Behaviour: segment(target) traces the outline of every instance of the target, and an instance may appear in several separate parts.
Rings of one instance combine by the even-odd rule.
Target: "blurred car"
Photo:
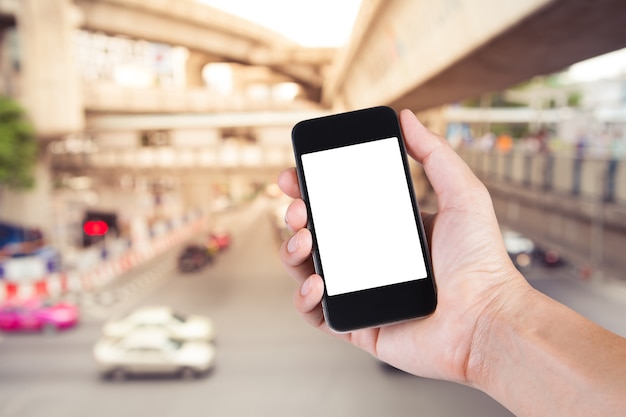
[[[528,238],[517,232],[506,229],[502,233],[505,246],[508,253],[517,268],[525,268],[531,266],[531,264],[549,267],[559,267],[567,264],[559,251],[553,247],[547,248],[538,245]]]
[[[79,321],[79,311],[76,305],[66,302],[56,302],[44,301],[37,299],[7,302],[0,306],[0,330],[7,332],[40,331],[46,332],[64,330],[76,326]]]
[[[537,260],[544,266],[551,267],[558,267],[566,265],[566,262],[563,258],[558,250],[553,248],[547,249],[540,247],[536,247],[533,253],[536,260]]]
[[[214,366],[216,353],[214,346],[210,343],[205,341],[187,341],[171,338],[165,331],[140,329],[132,332],[121,338],[112,338],[104,337],[97,342],[92,351],[102,377],[110,377],[117,380],[121,380],[131,375],[175,375],[188,379],[206,374]]]
[[[199,244],[192,244],[185,246],[178,258],[177,262],[178,268],[181,272],[190,272],[197,271],[213,261],[213,255],[207,246]]]
[[[31,254],[44,245],[44,239],[41,230],[37,228],[25,227],[9,223],[0,222],[0,257],[20,256]]]
[[[215,253],[223,251],[227,249],[230,245],[232,239],[230,233],[224,230],[217,230],[209,234],[207,241],[207,246],[210,252]]]
[[[117,320],[112,320],[106,323],[103,327],[102,332],[105,337],[114,338],[122,338],[127,336],[138,330],[158,330],[166,332],[172,338],[184,340],[193,340],[210,341],[214,339],[215,335],[215,327],[213,321],[208,317],[197,315],[186,315],[175,311],[171,308],[166,306],[153,306],[151,307],[144,307],[133,311]]]
[[[535,249],[535,244],[529,239],[517,232],[508,229],[502,231],[502,235],[506,250],[517,268],[525,268],[531,265],[533,256]]]

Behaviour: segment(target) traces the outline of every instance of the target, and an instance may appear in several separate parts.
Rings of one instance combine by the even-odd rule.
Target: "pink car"
[[[216,253],[225,250],[230,246],[231,242],[231,237],[230,233],[226,231],[221,230],[211,233],[208,237],[207,242],[207,246],[211,253]]]
[[[19,302],[9,302],[0,306],[0,330],[9,332],[30,331],[55,331],[73,327],[79,322],[79,317],[78,308],[74,305],[69,303],[63,302],[54,303],[37,300],[30,300]]]

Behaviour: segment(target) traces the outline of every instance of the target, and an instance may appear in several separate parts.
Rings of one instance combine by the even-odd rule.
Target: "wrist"
[[[623,338],[601,327],[562,304],[551,299],[533,288],[520,276],[521,279],[506,280],[501,286],[477,320],[466,370],[468,383],[486,393],[517,415],[566,415],[570,416],[607,415],[619,415],[626,405],[623,394],[626,390],[626,346]]]
[[[495,383],[502,349],[502,343],[511,340],[509,333],[516,330],[520,325],[515,321],[523,316],[523,311],[528,308],[533,299],[536,292],[518,271],[514,269],[506,280],[495,290],[490,302],[485,307],[476,322],[466,368],[466,377],[469,385],[488,393],[492,391],[491,386]]]

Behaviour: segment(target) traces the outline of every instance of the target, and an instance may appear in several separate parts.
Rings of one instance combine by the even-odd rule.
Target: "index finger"
[[[285,170],[280,173],[277,180],[277,183],[283,192],[287,195],[292,198],[300,198],[301,196],[299,185],[295,168],[292,167]]]

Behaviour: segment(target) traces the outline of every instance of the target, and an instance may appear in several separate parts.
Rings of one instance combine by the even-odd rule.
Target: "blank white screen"
[[[427,274],[406,178],[403,167],[398,139],[396,137],[310,153],[302,155],[302,163],[327,292],[331,296],[403,282],[425,278]]]

